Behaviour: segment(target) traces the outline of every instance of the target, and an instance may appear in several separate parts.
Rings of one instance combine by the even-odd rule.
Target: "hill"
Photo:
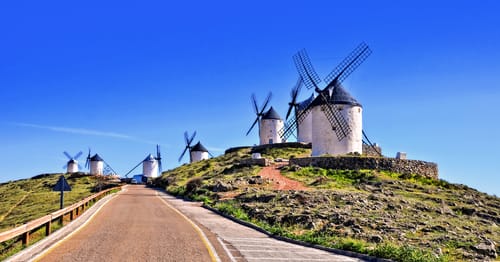
[[[0,197],[2,201],[0,208],[0,231],[4,231],[15,227],[60,209],[60,193],[52,191],[61,174],[42,174],[29,179],[24,179],[0,184]],[[86,197],[90,196],[100,189],[111,186],[108,182],[102,181],[93,176],[88,176],[81,173],[70,175],[66,174],[65,176],[73,191],[65,192],[64,198],[65,207],[79,201]]]
[[[308,148],[279,148],[267,149],[262,152],[263,157],[274,160],[269,168],[249,164],[250,148],[242,148],[216,158],[182,166],[164,173],[155,183],[173,194],[200,201],[225,213],[257,225],[274,234],[325,246],[354,251],[384,258],[389,258],[399,261],[483,261],[497,258],[500,240],[500,198],[480,192],[464,185],[454,184],[413,174],[401,174],[375,170],[338,170],[310,167],[288,166],[282,159],[311,155]]]

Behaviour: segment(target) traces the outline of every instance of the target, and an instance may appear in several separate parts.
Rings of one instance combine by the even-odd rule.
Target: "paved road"
[[[271,238],[264,234],[229,220],[201,207],[199,203],[180,200],[158,191],[140,186],[128,186],[126,190],[120,193],[102,208],[87,225],[48,251],[39,261],[223,261],[241,262],[266,261],[330,261],[334,262],[355,261],[363,261],[357,259],[288,243]]]
[[[328,252],[316,249],[293,244],[277,240],[257,231],[229,220],[201,207],[199,203],[185,201],[163,194],[161,196],[173,206],[181,211],[194,221],[198,223],[203,227],[208,229],[217,236],[226,251],[229,251],[231,261],[267,262],[292,261],[302,261],[306,262],[319,261],[339,262],[350,261],[364,261],[359,259],[335,254]]]
[[[131,186],[114,198],[93,218],[92,222],[52,249],[39,260],[42,261],[214,261],[214,257],[209,254],[209,246],[203,241],[203,236],[195,229],[191,223],[170,207],[158,197],[157,191],[139,186]]]

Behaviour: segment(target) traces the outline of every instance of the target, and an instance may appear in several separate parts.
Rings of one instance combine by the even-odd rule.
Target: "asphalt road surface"
[[[114,198],[100,211],[96,215],[90,223],[51,249],[38,260],[41,261],[216,261],[216,253],[204,234],[200,233],[191,222],[170,207],[158,196],[157,191],[140,186],[131,186]]]

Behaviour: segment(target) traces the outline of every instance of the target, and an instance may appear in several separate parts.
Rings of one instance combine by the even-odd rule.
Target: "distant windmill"
[[[190,162],[191,163],[192,163],[207,159],[209,158],[209,156],[213,157],[213,155],[199,142],[193,146],[192,144],[194,139],[196,135],[196,131],[189,137],[187,130],[184,134],[185,143],[186,145],[181,155],[178,160],[180,162],[184,156],[186,152],[189,152]]]
[[[362,129],[362,106],[340,85],[372,52],[365,43],[361,43],[358,47],[351,52],[324,80],[328,84],[323,88],[318,87],[321,80],[313,68],[306,51],[303,49],[293,56],[294,61],[298,71],[307,88],[314,88],[318,95],[296,118],[299,122],[304,114],[312,113],[312,143],[313,149],[312,155],[333,154],[333,155],[354,152],[362,153],[363,132]],[[285,136],[289,132],[293,132],[297,125],[296,123],[283,132]],[[331,139],[334,137],[338,139]]]
[[[269,102],[272,97],[272,93],[270,92],[264,102],[261,108],[259,109],[256,99],[255,94],[252,94],[251,99],[252,103],[256,116],[256,118],[252,125],[246,134],[247,136],[255,126],[257,123],[259,128],[259,141],[261,145],[266,144],[281,143],[282,139],[278,133],[279,130],[283,129],[284,124],[283,121],[277,112],[276,112],[272,106],[267,112],[264,112]]]
[[[89,169],[90,175],[104,175],[117,174],[106,161],[97,154],[94,154],[91,158],[91,150],[89,147],[88,155],[87,155],[85,167]]]
[[[126,177],[140,165],[142,164],[143,166],[143,176],[146,177],[151,177],[153,178],[161,176],[162,172],[162,165],[161,158],[160,147],[158,144],[156,147],[156,156],[149,154],[145,159],[140,162],[124,175]]]
[[[68,152],[64,151],[63,153],[69,160],[66,165],[62,166],[64,167],[62,168],[67,170],[67,173],[74,173],[79,172],[80,169],[82,169],[81,165],[79,165],[77,160],[83,153],[81,151],[74,156],[72,158],[71,156]]]

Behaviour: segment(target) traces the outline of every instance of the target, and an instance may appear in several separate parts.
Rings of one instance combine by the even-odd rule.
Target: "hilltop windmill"
[[[296,118],[299,122],[304,114],[312,113],[312,155],[332,154],[334,155],[355,152],[362,153],[363,134],[362,127],[362,106],[343,88],[341,84],[372,52],[364,42],[357,47],[324,79],[327,84],[323,89],[318,86],[321,80],[313,68],[306,51],[303,49],[293,56],[294,61],[300,76],[308,89],[313,88],[318,95]],[[297,124],[284,131],[284,136],[289,132],[293,132],[293,128],[297,126]]]
[[[78,171],[83,168],[81,166],[80,163],[79,165],[77,160],[83,153],[82,151],[78,152],[75,156],[71,157],[71,155],[65,151],[63,153],[69,160],[66,165],[62,166],[64,167],[62,168],[67,170],[67,173],[73,173],[80,172]]]
[[[256,118],[252,125],[246,134],[247,135],[249,134],[256,124],[258,124],[259,130],[259,139],[260,145],[266,144],[281,143],[282,141],[281,137],[278,133],[279,130],[283,129],[284,125],[283,121],[279,115],[271,105],[270,109],[264,113],[269,102],[272,97],[272,93],[270,91],[261,108],[258,107],[256,99],[255,94],[252,94],[251,99],[254,110],[256,114]]]
[[[143,168],[143,176],[145,177],[149,177],[153,178],[161,176],[162,172],[162,165],[161,158],[160,147],[158,144],[156,147],[156,157],[151,154],[148,155],[145,159],[140,162],[124,175],[126,177],[140,165],[142,164]]]
[[[297,99],[300,89],[303,84],[302,78],[299,75],[296,85],[292,88],[290,96],[291,96],[291,102],[288,103],[289,107],[286,116],[287,121],[282,129],[281,128],[278,133],[283,141],[288,141],[288,139],[291,135],[295,135],[295,130],[297,133],[297,142],[312,143],[312,117],[309,110],[302,113],[309,105],[315,98],[313,93],[308,99],[297,103]],[[288,119],[292,112],[294,113],[293,117]]]
[[[184,134],[185,143],[186,145],[183,151],[178,160],[180,162],[184,156],[186,152],[188,152],[189,150],[190,163],[192,163],[207,159],[214,156],[202,145],[200,141],[193,146],[192,145],[194,138],[196,135],[196,131],[189,137],[187,130]]]
[[[89,147],[88,155],[87,155],[85,167],[89,169],[90,175],[104,175],[117,174],[117,172],[113,170],[109,164],[96,153],[91,158],[91,150]]]

